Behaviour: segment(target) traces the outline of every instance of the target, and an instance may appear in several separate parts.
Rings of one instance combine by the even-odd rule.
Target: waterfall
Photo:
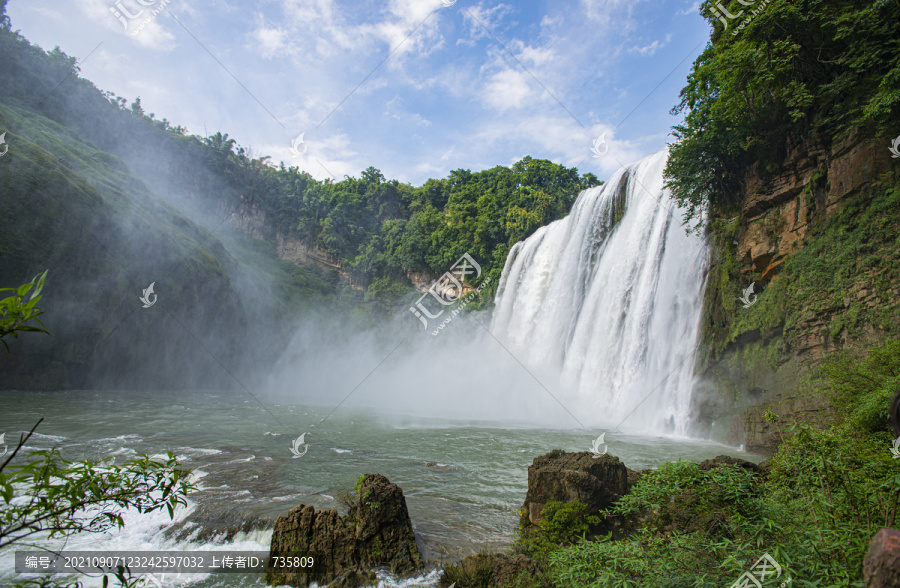
[[[606,184],[581,192],[568,216],[542,228],[511,249],[502,272],[490,331],[536,374],[555,374],[549,388],[563,405],[583,423],[613,428],[623,420],[620,429],[650,433],[684,434],[688,425],[695,354],[708,256],[705,240],[687,233],[681,222],[682,211],[664,187],[663,173],[668,152],[662,151],[616,172]]]

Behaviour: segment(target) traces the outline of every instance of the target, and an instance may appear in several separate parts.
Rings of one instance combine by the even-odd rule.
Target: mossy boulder
[[[525,501],[521,510],[520,530],[526,534],[531,526],[539,526],[543,511],[548,503],[582,503],[586,514],[593,515],[613,505],[619,498],[627,493],[629,488],[629,469],[616,457],[608,454],[598,457],[589,452],[565,453],[553,452],[547,455],[536,457],[528,470],[528,488]],[[593,526],[592,531],[598,533],[616,530],[623,522],[610,517]]]

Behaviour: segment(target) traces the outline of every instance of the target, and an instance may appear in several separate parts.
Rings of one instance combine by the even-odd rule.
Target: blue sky
[[[672,140],[669,128],[679,120],[669,114],[695,58],[700,54],[710,31],[694,0],[572,0],[504,2],[460,0],[264,0],[12,0],[7,8],[15,30],[47,50],[57,45],[81,62],[82,76],[130,101],[140,95],[145,110],[187,127],[194,134],[225,132],[255,153],[299,167],[317,178],[355,176],[370,165],[380,169],[388,177],[418,185],[430,177],[443,178],[455,169],[479,170],[513,163],[526,155],[553,160],[605,179],[619,167],[661,149]],[[302,157],[291,153],[291,145],[303,132]],[[594,157],[592,142],[602,135],[601,157]],[[109,8],[117,8],[128,28]]]

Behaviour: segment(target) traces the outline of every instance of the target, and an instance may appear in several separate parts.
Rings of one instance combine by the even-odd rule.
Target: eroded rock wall
[[[747,170],[743,179],[740,213],[736,219],[723,220],[714,255],[718,260],[707,286],[703,349],[698,365],[700,379],[695,396],[695,413],[699,424],[697,432],[765,454],[778,444],[777,428],[784,428],[784,419],[777,426],[763,418],[767,409],[791,420],[799,416],[814,423],[827,419],[825,399],[816,394],[809,377],[821,362],[836,352],[862,353],[892,335],[886,325],[898,311],[898,261],[892,235],[898,228],[890,224],[870,227],[873,239],[860,245],[859,257],[828,266],[838,252],[822,246],[825,230],[838,214],[860,215],[897,180],[900,166],[887,149],[891,141],[861,137],[854,134],[828,147],[803,145],[792,148],[777,170],[764,170],[758,163]],[[734,301],[751,282],[755,286],[754,295],[771,299],[755,308],[744,309]],[[816,280],[808,279],[818,261],[835,271],[820,287],[810,287]],[[881,256],[877,264],[861,262],[865,256]],[[844,247],[832,228],[827,238]],[[805,255],[802,263],[790,263]]]

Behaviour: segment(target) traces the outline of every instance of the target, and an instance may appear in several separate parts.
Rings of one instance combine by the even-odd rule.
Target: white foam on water
[[[225,462],[226,464],[239,463],[249,462],[257,458],[256,457],[255,455],[251,455],[247,458],[239,458]]]
[[[37,432],[33,432],[30,437],[30,441],[46,441],[55,445],[65,441],[69,437],[42,434]],[[27,431],[15,432],[14,434],[10,433],[10,442],[14,439],[17,444],[21,434],[22,435],[27,434]]]
[[[188,455],[186,456],[195,455],[215,455],[223,453],[223,451],[218,449],[201,448],[189,447],[182,447],[178,449],[179,454]]]
[[[402,588],[425,587],[432,587],[437,586],[441,574],[440,570],[433,570],[429,572],[418,576],[409,578],[397,579],[386,573],[380,571],[376,572],[377,580],[376,588]],[[325,588],[316,583],[312,583],[309,588]]]
[[[109,552],[138,551],[225,551],[229,552],[244,551],[268,552],[271,539],[271,529],[237,533],[232,540],[227,543],[214,539],[207,541],[197,541],[192,538],[186,541],[165,536],[164,531],[187,518],[197,506],[189,500],[188,505],[175,510],[174,518],[170,518],[165,509],[151,513],[140,513],[135,509],[129,509],[122,512],[125,525],[120,529],[112,529],[104,533],[80,533],[65,539],[33,539],[29,542],[56,551],[86,551]],[[15,575],[15,547],[0,552],[0,585],[5,585],[14,581],[22,583],[31,575]],[[87,588],[101,588],[103,577],[88,577],[79,574],[77,578]],[[199,582],[210,574],[187,574],[177,579],[176,584]],[[205,471],[199,476],[192,475],[192,482],[203,476]],[[35,548],[22,546],[19,550],[31,550]],[[56,579],[61,582],[65,577],[58,575]],[[77,579],[71,575],[71,580]],[[175,580],[173,575],[169,580]]]

